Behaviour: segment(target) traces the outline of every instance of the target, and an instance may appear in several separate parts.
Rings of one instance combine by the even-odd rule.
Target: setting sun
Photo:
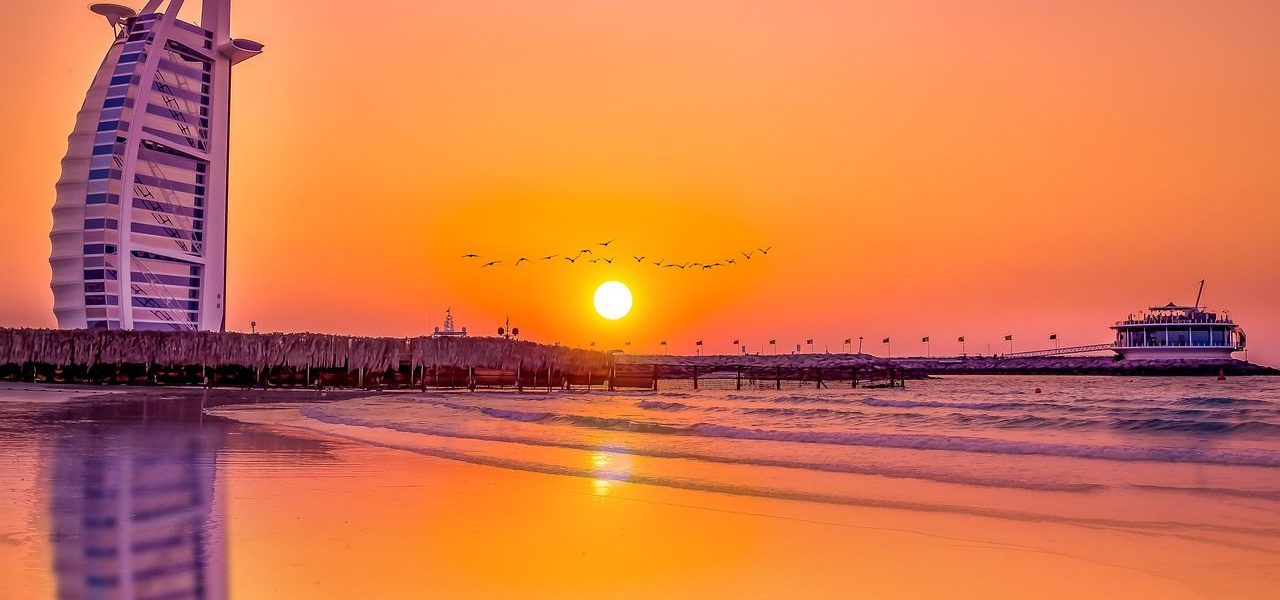
[[[617,320],[627,315],[632,307],[632,294],[626,285],[617,281],[608,281],[599,286],[594,295],[594,305],[600,316],[610,320]]]

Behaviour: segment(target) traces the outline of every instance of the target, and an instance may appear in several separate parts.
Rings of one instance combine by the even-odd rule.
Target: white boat
[[[1245,347],[1245,334],[1242,328],[1233,322],[1230,315],[1210,311],[1200,305],[1199,293],[1194,306],[1181,306],[1171,302],[1167,305],[1150,307],[1145,313],[1116,322],[1111,328],[1115,331],[1113,350],[1125,359],[1230,359],[1233,352],[1242,351]]]

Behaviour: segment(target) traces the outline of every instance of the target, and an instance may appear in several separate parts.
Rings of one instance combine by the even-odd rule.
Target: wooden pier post
[[[693,368],[693,389],[697,390],[699,386],[698,379],[698,367],[695,365]]]
[[[851,389],[856,389],[858,376],[858,371],[857,367],[851,367]]]
[[[550,393],[552,392],[552,367],[549,363],[547,368],[548,372],[547,379],[546,385],[547,383],[547,392]]]
[[[776,369],[776,389],[781,391],[781,382],[782,378],[781,373],[782,369],[779,365]]]
[[[522,368],[522,361],[520,361],[517,366],[516,375],[516,388],[518,392],[523,392],[523,384],[521,376]]]
[[[742,368],[740,365],[736,367],[736,389],[741,391],[742,387]]]
[[[611,364],[609,368],[608,375],[608,386],[607,388],[609,392],[615,391],[615,386],[616,370],[615,366]]]
[[[658,390],[658,386],[659,368],[657,364],[653,364],[653,369],[652,390],[656,392]]]

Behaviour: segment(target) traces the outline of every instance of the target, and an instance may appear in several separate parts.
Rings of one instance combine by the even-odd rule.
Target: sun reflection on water
[[[591,480],[592,494],[598,496],[605,496],[609,494],[614,483],[628,479],[630,472],[630,456],[614,450],[610,452],[602,451],[592,452],[589,456],[589,461],[595,477]]]

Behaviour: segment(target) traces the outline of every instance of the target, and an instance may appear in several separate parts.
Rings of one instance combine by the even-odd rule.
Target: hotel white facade
[[[139,11],[115,4],[94,4],[89,9],[107,19],[115,36],[80,109],[62,165],[53,212],[51,265],[55,315],[61,329],[225,330],[225,291],[229,117],[232,66],[261,52],[262,44],[229,37],[230,0],[202,1],[199,24],[178,19],[183,0],[151,0]]]

